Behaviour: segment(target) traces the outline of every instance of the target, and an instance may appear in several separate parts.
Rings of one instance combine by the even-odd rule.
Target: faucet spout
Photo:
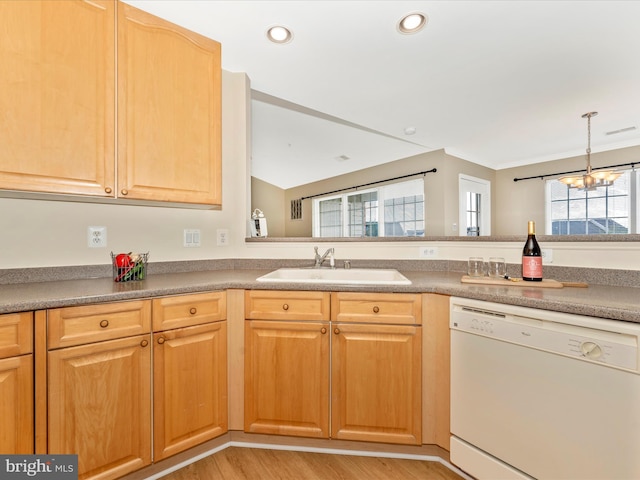
[[[323,264],[327,257],[329,257],[329,264],[331,268],[335,268],[334,248],[328,248],[322,256],[318,252],[318,247],[314,247],[315,256],[314,263],[314,268],[321,268]]]

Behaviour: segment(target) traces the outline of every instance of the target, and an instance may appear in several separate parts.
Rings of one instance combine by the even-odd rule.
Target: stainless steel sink
[[[341,269],[319,268],[280,268],[256,279],[257,281],[264,282],[297,283],[316,283],[339,284],[362,285],[408,285],[412,282],[395,269],[375,269],[361,268]]]

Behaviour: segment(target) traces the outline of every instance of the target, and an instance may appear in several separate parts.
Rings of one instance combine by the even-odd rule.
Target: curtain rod
[[[580,170],[569,171],[550,174],[541,175],[525,177],[518,178],[514,178],[513,181],[516,182],[524,180],[537,179],[543,179],[547,177],[552,177],[561,175],[565,175],[583,172],[587,172],[585,168]],[[623,167],[626,166],[630,166],[634,168],[636,164],[640,164],[640,162],[631,162],[629,163],[621,164],[605,166],[592,169],[592,171],[603,170],[603,169]]]
[[[405,175],[377,181],[367,183],[335,190],[303,197],[299,200],[303,200],[326,195],[359,188],[396,180],[415,176],[420,175],[425,175],[428,173],[433,173],[437,172],[437,168],[433,168],[433,169],[425,171]]]

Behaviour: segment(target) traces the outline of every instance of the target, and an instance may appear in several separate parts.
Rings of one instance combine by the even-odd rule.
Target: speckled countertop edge
[[[100,266],[81,270],[102,273],[94,278],[71,278],[47,277],[41,272],[26,272],[29,281],[0,284],[0,313],[6,313],[179,294],[232,289],[311,290],[338,291],[432,293],[471,298],[499,303],[640,323],[640,289],[630,286],[592,284],[587,288],[568,287],[557,289],[523,286],[497,286],[462,284],[460,279],[464,272],[456,269],[456,262],[433,261],[426,264],[413,261],[363,262],[353,267],[396,268],[412,281],[411,285],[402,286],[372,285],[363,286],[328,284],[274,283],[258,282],[257,278],[280,266],[308,266],[308,262],[296,261],[285,262],[270,260],[226,260],[222,261],[174,262],[149,266],[147,278],[141,281],[117,283],[112,280],[110,266]],[[588,281],[574,273],[570,278],[552,277],[562,281]]]

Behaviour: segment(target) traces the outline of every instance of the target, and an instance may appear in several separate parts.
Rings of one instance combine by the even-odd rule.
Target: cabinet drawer
[[[196,294],[166,297],[153,299],[153,331],[159,331],[197,325],[226,319],[226,296],[225,292],[209,292],[211,293]]]
[[[417,294],[373,293],[335,292],[332,295],[332,321],[364,323],[407,324],[421,324],[421,296]]]
[[[268,291],[252,290],[245,293],[245,315],[246,319],[283,320],[289,319],[302,320],[330,320],[330,293],[326,292],[298,291]]]
[[[95,305],[61,308],[48,310],[48,348],[51,349],[137,335],[150,332],[151,318],[151,301],[147,300]]]
[[[4,358],[31,353],[33,349],[33,312],[24,312],[22,313],[6,314],[0,315],[0,358]]]

